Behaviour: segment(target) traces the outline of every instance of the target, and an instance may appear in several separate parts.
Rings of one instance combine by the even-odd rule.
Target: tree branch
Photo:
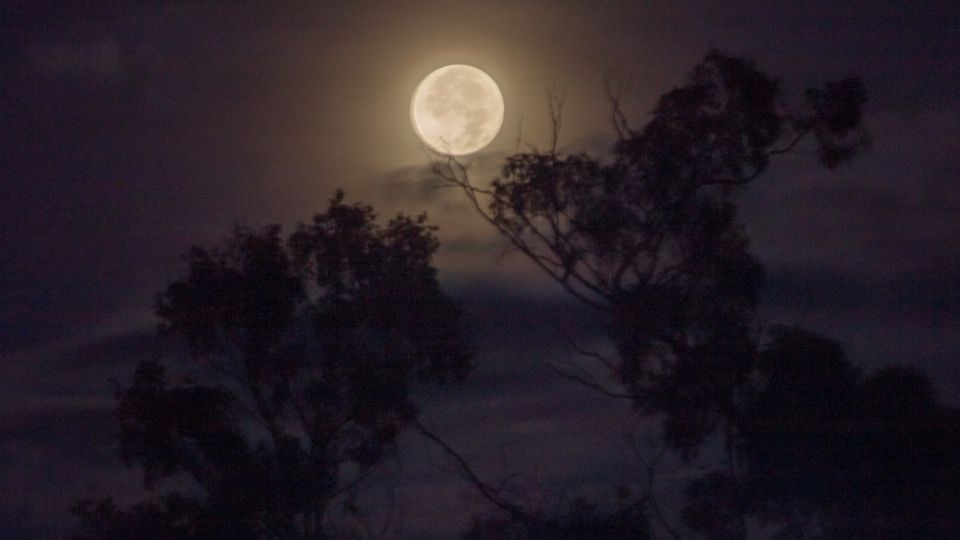
[[[461,472],[461,476],[470,482],[486,500],[498,508],[508,513],[511,517],[520,521],[528,521],[528,516],[520,507],[509,502],[500,495],[500,490],[494,488],[479,478],[464,458],[446,442],[423,425],[418,419],[414,419],[412,424],[420,433],[440,447],[457,465]]]
[[[658,465],[664,453],[664,447],[655,453],[648,461],[644,456],[636,442],[635,438],[631,433],[625,434],[629,441],[630,447],[635,458],[640,466],[645,470],[644,487],[646,499],[650,504],[656,518],[668,536],[674,540],[682,540],[682,537],[665,517],[659,504],[654,489],[655,481]]]
[[[601,393],[609,397],[620,399],[626,399],[631,400],[635,398],[631,395],[610,390],[591,378],[592,376],[587,377],[568,372],[561,369],[553,362],[547,364],[550,369],[562,377],[571,380]]]

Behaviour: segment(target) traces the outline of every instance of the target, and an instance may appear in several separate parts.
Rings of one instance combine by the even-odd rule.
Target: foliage
[[[146,487],[153,489],[167,479],[184,476],[193,480],[199,493],[188,513],[169,503],[188,499],[179,495],[162,506],[140,506],[121,512],[108,505],[80,507],[85,528],[103,533],[79,538],[111,538],[112,530],[131,530],[125,523],[175,516],[193,538],[322,538],[327,533],[327,509],[339,494],[350,493],[395,446],[398,434],[418,416],[410,397],[411,385],[418,380],[460,380],[469,370],[469,355],[461,337],[460,310],[440,289],[431,258],[439,243],[424,218],[397,217],[380,227],[370,206],[344,203],[340,192],[327,209],[283,241],[279,225],[258,229],[240,228],[218,248],[193,248],[188,256],[189,274],[158,296],[157,311],[163,332],[187,339],[195,366],[172,382],[159,362],[141,361],[131,386],[118,394],[122,458],[142,468]]]
[[[767,171],[774,157],[807,148],[815,153],[824,167],[836,167],[870,144],[861,123],[866,94],[858,78],[848,78],[806,91],[804,104],[794,108],[782,100],[779,81],[762,73],[751,63],[713,51],[694,69],[685,85],[665,93],[642,130],[630,130],[614,98],[614,121],[619,137],[610,156],[571,155],[533,150],[510,156],[489,189],[471,183],[465,166],[449,158],[436,160],[435,170],[462,188],[477,211],[519,250],[574,297],[606,316],[618,356],[615,360],[573,345],[580,352],[603,363],[627,390],[624,395],[578,375],[564,374],[610,395],[629,397],[641,412],[663,418],[663,441],[687,459],[698,453],[708,436],[718,435],[725,453],[722,468],[708,471],[688,484],[682,516],[689,529],[712,539],[739,539],[748,536],[747,515],[777,527],[781,538],[953,538],[960,528],[960,484],[960,414],[935,401],[925,377],[911,370],[893,367],[863,378],[833,340],[797,329],[777,329],[770,344],[761,347],[756,312],[763,283],[763,268],[751,254],[737,211],[734,194]],[[557,103],[552,103],[555,129],[559,124]]]
[[[694,69],[685,85],[664,94],[642,130],[629,129],[614,99],[614,116],[619,138],[609,159],[582,154],[564,155],[555,150],[525,152],[510,156],[488,190],[471,184],[464,166],[449,158],[434,162],[439,173],[463,188],[477,210],[524,254],[576,298],[606,314],[620,357],[608,363],[641,410],[664,415],[666,441],[689,456],[695,453],[707,435],[726,428],[739,407],[740,392],[755,361],[754,315],[764,279],[762,265],[752,256],[732,198],[736,191],[766,172],[773,157],[795,151],[802,144],[812,144],[824,166],[835,167],[867,145],[867,137],[860,124],[865,95],[861,82],[853,77],[807,91],[805,103],[795,109],[783,101],[779,82],[758,70],[752,63],[713,51]]]
[[[960,432],[960,413],[937,402],[926,376],[909,367],[887,367],[862,378],[847,360],[839,346],[825,337],[796,329],[780,328],[762,356],[763,389],[751,403],[740,430],[744,461],[749,466],[745,483],[747,504],[767,520],[786,524],[783,538],[810,537],[810,531],[819,531],[815,538],[953,538],[960,534]],[[806,536],[788,535],[791,524],[794,531],[805,531]]]

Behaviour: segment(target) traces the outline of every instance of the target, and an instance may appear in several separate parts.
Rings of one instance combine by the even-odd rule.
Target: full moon
[[[438,68],[421,81],[414,92],[410,107],[411,120],[418,137],[431,149],[444,155],[464,155],[476,152],[487,146],[497,135],[502,125],[504,113],[504,101],[497,83],[482,70],[469,65],[455,64]]]

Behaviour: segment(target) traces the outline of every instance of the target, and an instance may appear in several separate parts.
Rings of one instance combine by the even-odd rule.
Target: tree
[[[149,537],[140,534],[141,522],[162,522],[182,538],[326,538],[330,505],[340,496],[349,495],[394,448],[398,433],[416,419],[418,411],[409,394],[415,381],[462,379],[470,367],[470,356],[461,336],[459,308],[440,289],[431,258],[439,243],[422,215],[414,219],[401,215],[380,227],[370,206],[344,203],[339,191],[327,210],[283,240],[279,225],[258,229],[239,227],[221,247],[191,249],[188,275],[159,294],[156,309],[164,333],[186,339],[194,368],[171,382],[165,367],[154,361],[141,361],[131,386],[118,394],[122,458],[142,468],[146,487],[153,489],[169,478],[188,477],[195,488],[121,512],[108,503],[84,503],[79,508],[85,532],[77,540]]]
[[[562,102],[551,100],[555,138],[549,150],[523,152],[510,156],[488,189],[471,182],[466,166],[448,155],[435,158],[434,169],[462,189],[476,211],[547,275],[577,299],[606,318],[618,355],[611,359],[592,351],[578,350],[599,361],[615,376],[640,412],[661,416],[665,443],[688,458],[696,454],[708,436],[719,435],[727,454],[726,482],[719,482],[741,499],[736,445],[739,420],[750,393],[758,347],[756,312],[764,279],[762,266],[748,250],[748,242],[738,218],[734,194],[763,175],[774,157],[810,148],[825,167],[837,167],[870,143],[861,122],[865,92],[859,79],[848,78],[806,91],[804,103],[794,107],[783,100],[779,81],[759,71],[753,63],[714,51],[695,67],[685,84],[664,94],[643,129],[631,129],[613,96],[613,122],[618,138],[610,156],[595,157],[582,153],[563,155],[555,146]],[[568,372],[564,375],[616,395],[599,383]],[[747,534],[741,512],[736,537]]]
[[[886,367],[864,377],[849,363],[839,345],[828,338],[795,328],[776,328],[772,342],[762,352],[759,371],[762,389],[751,402],[743,416],[739,440],[745,464],[746,507],[766,520],[780,525],[782,538],[813,538],[832,539],[855,538],[956,538],[960,533],[960,432],[960,412],[938,402],[925,375],[906,367]]]
[[[664,94],[643,130],[630,130],[614,103],[619,138],[608,160],[582,154],[562,155],[555,150],[525,152],[510,156],[489,189],[472,184],[463,165],[452,158],[437,158],[434,168],[462,188],[479,213],[518,249],[573,296],[606,315],[620,356],[612,368],[641,410],[665,414],[666,437],[679,449],[691,452],[736,409],[736,391],[753,365],[754,313],[763,281],[763,269],[750,253],[732,195],[764,173],[775,156],[792,152],[810,138],[823,164],[833,168],[865,146],[868,141],[860,123],[865,94],[858,79],[844,79],[807,92],[805,105],[795,109],[782,102],[779,82],[757,70],[754,64],[713,51],[694,69],[687,84]]]

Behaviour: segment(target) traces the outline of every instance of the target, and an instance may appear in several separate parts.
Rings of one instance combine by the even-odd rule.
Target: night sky
[[[567,354],[553,334],[571,327],[585,341],[599,339],[597,329],[470,210],[462,192],[442,187],[429,173],[427,157],[409,122],[409,99],[418,81],[436,67],[457,62],[481,67],[500,84],[506,105],[505,125],[492,145],[471,160],[472,177],[487,180],[519,145],[548,145],[547,88],[566,91],[561,148],[603,153],[613,141],[604,76],[632,83],[623,107],[638,128],[661,94],[677,85],[711,47],[754,60],[793,96],[824,80],[859,74],[870,94],[864,121],[874,141],[869,152],[831,172],[802,155],[781,160],[745,193],[741,205],[753,249],[769,272],[762,312],[771,323],[800,324],[837,338],[860,366],[908,363],[929,372],[943,401],[960,406],[960,14],[957,2],[840,2],[458,2],[440,2],[312,2],[273,7],[273,3],[180,2],[162,6],[80,8],[81,2],[46,8],[12,1],[0,8],[0,465],[0,538],[62,534],[74,525],[68,509],[76,498],[138,493],[140,477],[117,459],[113,395],[141,357],[179,354],[175,345],[157,340],[153,296],[186,271],[182,256],[190,245],[213,243],[237,223],[292,225],[325,208],[335,189],[344,188],[348,200],[371,202],[381,216],[427,211],[442,243],[436,259],[444,286],[462,303],[477,351],[475,372],[461,389],[425,390],[421,398],[424,422],[444,434],[493,478],[520,469],[544,490],[607,486],[631,468],[626,450],[608,442],[637,422],[627,408],[553,376],[544,363]],[[380,482],[395,486],[409,538],[450,538],[483,505],[426,444],[412,436]]]

